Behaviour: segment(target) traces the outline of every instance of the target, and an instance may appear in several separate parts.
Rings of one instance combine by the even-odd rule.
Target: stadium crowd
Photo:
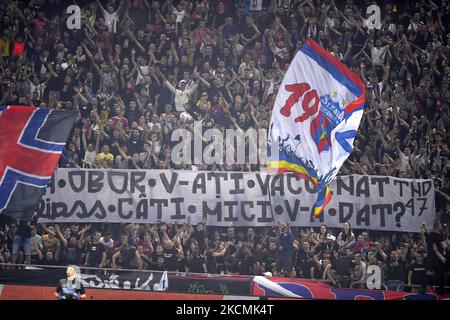
[[[259,165],[178,165],[171,162],[172,133],[177,127],[192,130],[195,121],[200,121],[202,128],[267,129],[278,88],[291,59],[307,37],[311,37],[360,75],[366,87],[366,106],[352,154],[341,169],[340,174],[352,173],[433,179],[437,195],[436,223],[433,230],[418,230],[415,234],[354,231],[346,224],[342,230],[291,228],[283,223],[276,228],[211,228],[204,225],[115,225],[50,225],[3,222],[0,234],[0,259],[5,262],[32,262],[42,264],[72,264],[96,267],[127,268],[217,273],[260,274],[264,272],[327,280],[342,287],[363,287],[369,265],[378,265],[382,268],[387,288],[396,289],[408,284],[423,286],[434,284],[442,286],[449,281],[450,242],[448,228],[450,183],[448,177],[450,168],[449,145],[450,7],[447,0],[397,1],[280,0],[166,1],[139,0],[127,1],[76,1],[81,9],[81,27],[70,30],[67,25],[72,18],[66,12],[66,1],[50,0],[12,1],[0,0],[0,49],[1,105],[20,104],[79,111],[77,122],[59,165],[65,168],[169,169],[246,171],[264,169]],[[366,10],[370,4],[379,4],[381,25],[373,27]]]

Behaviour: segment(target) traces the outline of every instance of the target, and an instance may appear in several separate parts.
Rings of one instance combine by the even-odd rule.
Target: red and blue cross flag
[[[68,111],[12,105],[14,106],[0,106],[0,214],[6,214],[24,220],[29,220],[34,210],[43,195],[62,153],[77,116],[78,111]]]

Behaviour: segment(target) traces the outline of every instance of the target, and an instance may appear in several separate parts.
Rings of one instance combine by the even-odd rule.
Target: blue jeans
[[[31,255],[31,253],[32,243],[31,238],[24,238],[24,239],[20,236],[19,235],[15,235],[13,242],[13,247],[12,254],[17,254],[20,250],[22,246],[25,255]]]

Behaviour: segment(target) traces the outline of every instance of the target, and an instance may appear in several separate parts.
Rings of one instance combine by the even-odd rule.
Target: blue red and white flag
[[[38,204],[43,195],[62,153],[77,116],[78,112],[57,110],[24,106],[0,106],[0,214],[6,214],[24,220],[30,219],[32,212]]]
[[[269,132],[268,158],[267,165],[268,171],[281,173],[291,172],[298,176],[311,182],[318,191],[318,198],[313,209],[313,217],[317,217],[332,198],[328,185],[337,174],[340,168],[351,152],[353,147],[353,142],[362,118],[365,99],[365,88],[360,77],[309,37],[305,43],[296,54],[289,67],[280,86],[273,109]]]

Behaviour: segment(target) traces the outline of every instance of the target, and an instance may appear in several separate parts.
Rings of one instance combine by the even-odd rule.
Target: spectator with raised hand
[[[386,263],[386,285],[388,290],[402,291],[404,287],[405,282],[406,258],[407,250],[400,254],[398,249],[393,249],[389,256],[379,247],[378,252]],[[404,245],[407,246],[407,244]]]
[[[52,253],[51,257],[48,258],[51,260],[55,259],[54,260],[58,261],[59,259],[60,240],[58,239],[57,234],[55,231],[55,227],[53,226],[46,227],[46,225],[42,225],[44,229],[47,233],[42,236],[43,249],[45,253],[45,257],[47,260],[47,253],[50,252]]]
[[[120,17],[120,12],[126,4],[126,1],[120,1],[120,5],[118,9],[114,12],[114,7],[111,5],[107,5],[106,10],[105,8],[101,3],[99,0],[95,0],[101,9],[107,27],[109,32],[114,34],[117,33],[117,25],[119,21]]]
[[[87,252],[85,262],[86,267],[98,268],[102,268],[105,266],[106,258],[106,250],[104,245],[100,242],[101,236],[101,232],[96,231],[93,238],[92,242],[88,244],[87,248]],[[101,272],[97,269],[93,274],[98,274]]]
[[[190,245],[187,249],[185,254],[186,258],[186,272],[189,273],[207,273],[208,271],[206,266],[206,262],[204,257],[201,253],[201,250],[199,249],[197,241],[193,239],[193,240],[190,241]]]
[[[442,234],[442,227],[439,221],[438,221],[433,224],[433,228],[431,232],[426,233],[426,249],[428,254],[427,259],[427,272],[428,278],[427,284],[428,286],[436,284],[438,285],[440,290],[442,290],[444,285],[446,258],[444,252],[447,248],[446,238]]]
[[[114,156],[110,153],[110,149],[108,144],[104,144],[102,147],[102,152],[97,155],[96,160],[96,167],[100,167],[105,169],[112,168],[114,163]]]
[[[343,248],[338,251],[338,256],[334,258],[332,262],[325,268],[327,280],[331,280],[332,284],[341,288],[349,288],[351,283],[351,273],[353,265],[351,251],[348,249]]]
[[[289,226],[287,222],[284,221],[279,224],[278,246],[276,264],[276,269],[277,275],[291,276],[290,275],[293,269],[294,238]]]

